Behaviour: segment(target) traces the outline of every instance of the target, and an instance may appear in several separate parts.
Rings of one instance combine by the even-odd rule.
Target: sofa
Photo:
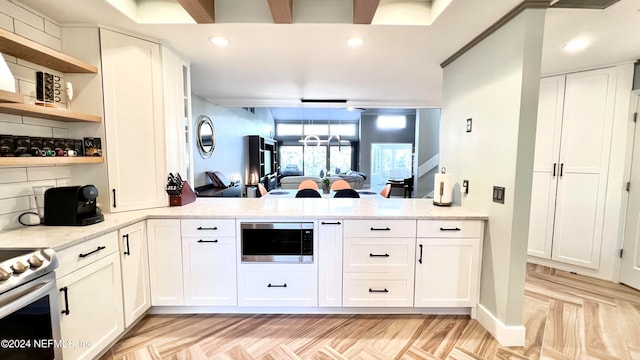
[[[285,176],[280,179],[280,187],[283,189],[297,189],[299,184],[303,181],[309,179],[314,181],[318,184],[318,188],[322,188],[321,182],[321,178],[317,177],[309,176]],[[332,183],[339,179],[343,179],[349,183],[352,189],[362,189],[366,179],[359,175],[331,175],[330,178],[331,185]]]

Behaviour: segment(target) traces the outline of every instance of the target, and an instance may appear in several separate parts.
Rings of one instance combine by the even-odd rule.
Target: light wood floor
[[[299,359],[640,359],[640,292],[625,286],[529,264],[525,289],[524,323],[527,330],[525,347],[502,347],[476,321],[464,316],[401,315],[148,315],[100,360],[141,359],[272,359],[276,360]]]

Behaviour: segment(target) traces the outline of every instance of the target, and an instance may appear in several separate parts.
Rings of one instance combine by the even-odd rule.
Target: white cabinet
[[[161,306],[184,305],[183,286],[182,255],[182,248],[180,220],[170,220],[148,219],[147,224],[148,256],[150,276],[151,298],[151,302],[153,306]]]
[[[147,238],[145,228],[145,222],[142,221],[126,227],[119,230],[120,259],[122,270],[122,280],[124,312],[125,327],[129,327],[133,322],[143,315],[151,307],[149,279],[149,275],[147,243]]]
[[[482,221],[463,220],[459,221],[419,220],[417,227],[417,237],[415,272],[415,307],[470,307],[474,319],[479,293],[482,226]]]
[[[181,226],[182,230],[182,259],[184,279],[184,305],[237,306],[236,253],[235,220],[182,220]]]
[[[542,79],[540,89],[533,178],[528,250],[529,255],[598,270],[600,260],[612,131],[614,116],[616,85],[616,68],[602,69]]]
[[[317,256],[318,262],[318,306],[336,306],[338,307],[342,305],[342,288],[343,238],[343,229],[342,220],[320,220],[318,230],[318,252]]]
[[[414,268],[416,225],[416,220],[345,220],[344,231],[343,284],[343,306],[372,307],[413,307],[414,290],[413,286],[414,278]]]
[[[100,29],[100,39],[102,58],[102,67],[108,179],[111,212],[125,211],[165,206],[167,202],[167,197],[164,191],[164,180],[166,176],[162,68],[159,44],[154,43],[104,29]]]
[[[238,306],[272,307],[303,306],[318,306],[317,287],[317,267],[313,264],[274,264],[239,264],[238,269]]]
[[[73,341],[74,346],[65,346],[62,350],[64,359],[91,359],[95,357],[124,331],[122,293],[120,263],[117,251],[117,234],[114,232],[96,239],[100,244],[95,249],[88,251],[85,243],[60,251],[61,262],[76,258],[83,259],[82,263],[69,263],[65,265],[62,274],[57,272],[57,285],[60,290],[58,301],[61,313],[60,317],[61,339],[68,341]]]

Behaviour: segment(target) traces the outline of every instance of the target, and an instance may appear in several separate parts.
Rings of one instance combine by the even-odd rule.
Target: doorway
[[[624,241],[623,247],[624,251],[621,266],[620,282],[637,289],[640,289],[640,128],[636,122],[634,130],[633,150],[632,157],[629,196]],[[640,93],[634,95],[635,110],[636,115],[640,109]]]
[[[413,150],[413,145],[410,143],[371,143],[371,188],[375,189],[383,187],[389,179],[397,179],[401,180],[412,176],[413,158],[412,160]]]

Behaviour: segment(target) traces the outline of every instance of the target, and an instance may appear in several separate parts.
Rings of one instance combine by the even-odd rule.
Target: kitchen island
[[[465,314],[475,318],[477,311],[484,226],[487,216],[459,207],[438,207],[425,199],[327,198],[275,198],[199,198],[192,204],[105,215],[105,222],[83,227],[34,226],[0,233],[0,248],[29,247],[55,249],[60,260],[55,279],[61,291],[57,301],[61,310],[60,322],[62,339],[81,339],[94,345],[88,348],[67,348],[62,350],[65,358],[91,358],[97,356],[115,342],[146,313],[396,313]],[[306,260],[277,262],[269,260],[246,261],[243,229],[249,224],[278,224],[305,224],[305,229],[310,229],[301,245],[307,252]],[[278,240],[265,237],[265,243]]]

